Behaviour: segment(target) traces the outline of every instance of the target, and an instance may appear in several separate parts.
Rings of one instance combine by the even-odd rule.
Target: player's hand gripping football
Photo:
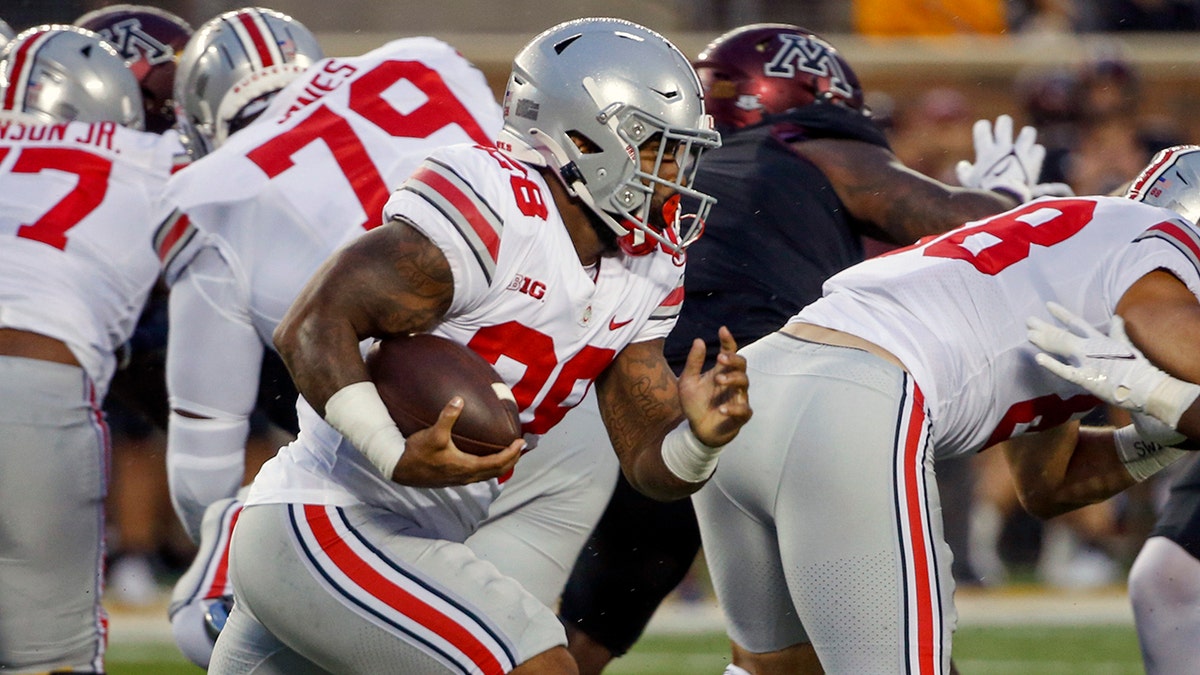
[[[679,377],[679,393],[681,405],[695,437],[706,445],[716,447],[729,443],[752,415],[748,397],[748,381],[745,358],[737,354],[737,345],[729,330],[723,326],[719,331],[721,348],[715,365],[707,371],[701,372],[706,352],[703,341],[698,339],[694,342],[685,366]]]
[[[513,469],[526,444],[523,439],[516,439],[506,448],[494,454],[483,456],[471,455],[460,450],[453,444],[452,435],[453,425],[463,411],[464,400],[456,395],[442,410],[434,425],[411,434],[405,440],[405,449],[392,474],[392,480],[400,484],[417,487],[443,487],[468,484],[499,477]]]
[[[1200,393],[1200,387],[1172,377],[1155,366],[1134,346],[1125,333],[1123,319],[1118,315],[1114,315],[1108,336],[1097,330],[1084,320],[1058,304],[1049,302],[1046,309],[1066,328],[1053,325],[1037,317],[1027,318],[1028,339],[1045,352],[1067,358],[1071,363],[1064,363],[1043,352],[1034,356],[1038,364],[1056,375],[1081,387],[1106,402],[1137,413],[1146,413],[1174,428],[1182,414]]]
[[[974,164],[963,159],[956,165],[958,181],[964,187],[1002,192],[1022,203],[1036,197],[1049,196],[1069,196],[1073,194],[1069,186],[1061,183],[1038,183],[1046,149],[1036,142],[1037,132],[1033,127],[1024,126],[1013,141],[1013,119],[1007,115],[999,115],[994,125],[986,119],[977,120],[972,130],[976,157]]]

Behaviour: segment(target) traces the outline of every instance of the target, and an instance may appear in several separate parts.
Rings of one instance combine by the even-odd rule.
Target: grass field
[[[1013,625],[986,627],[964,627],[958,631],[955,648],[955,660],[964,675],[1132,675],[1143,673],[1133,628],[1126,625],[1073,626]],[[727,661],[727,644],[723,633],[713,632],[695,635],[650,635],[606,672],[612,675],[720,675]],[[195,675],[202,671],[184,661],[170,644],[160,643],[113,644],[110,654],[109,675]]]

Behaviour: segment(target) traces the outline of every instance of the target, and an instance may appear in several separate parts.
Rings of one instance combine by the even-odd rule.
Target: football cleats
[[[117,51],[97,34],[79,27],[63,25],[44,25],[29,29],[16,36],[5,48],[0,58],[0,88],[4,94],[0,106],[3,110],[32,115],[48,122],[76,120],[86,122],[111,121],[136,129],[143,128],[143,106],[137,81]]]
[[[262,112],[275,94],[315,62],[323,58],[323,52],[313,34],[295,19],[276,11],[262,8],[246,8],[222,14],[203,24],[191,37],[180,58],[175,80],[176,117],[191,146],[202,156],[223,143],[230,134],[248,124]]]
[[[1149,164],[1130,185],[1125,196],[1131,199],[1170,209],[1193,223],[1200,221],[1200,145],[1178,145],[1161,150],[1153,158]]]
[[[809,30],[789,24],[762,23],[744,26],[725,33],[705,47],[694,64],[703,86],[707,106],[718,127],[739,128],[759,123],[764,116],[817,102],[829,102],[869,115],[857,75],[833,45]]]
[[[699,155],[705,150],[721,143],[704,108],[700,84],[684,55],[664,37],[640,25],[618,19],[588,18],[561,23],[537,36],[515,56],[503,103],[505,124],[498,141],[499,147],[525,162],[551,168],[572,195],[579,198],[617,237],[622,249],[635,254],[653,251],[656,243],[677,256],[701,233],[704,218],[714,199],[691,188]],[[664,213],[665,228],[652,225],[651,212],[656,184],[695,199],[696,212],[684,217]],[[657,142],[657,157],[650,172],[643,170],[640,152]],[[689,221],[686,231],[679,231],[683,220]]]
[[[76,20],[75,25],[95,32],[115,47],[124,58],[141,86],[145,113],[145,129],[160,134],[175,125],[173,90],[178,59],[193,31],[187,22],[171,13],[154,7],[123,4],[110,6],[87,13]]]

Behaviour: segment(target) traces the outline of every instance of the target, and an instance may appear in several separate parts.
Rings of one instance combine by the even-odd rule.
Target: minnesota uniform
[[[158,136],[129,129],[110,122],[41,124],[6,116],[0,123],[0,330],[32,333],[57,340],[68,348],[76,365],[14,356],[0,356],[0,387],[5,404],[0,417],[0,499],[5,515],[0,520],[0,669],[28,671],[69,667],[102,671],[108,622],[100,601],[103,580],[104,500],[107,491],[109,439],[101,405],[117,365],[116,351],[130,337],[159,270],[152,243],[155,226],[166,216],[161,193],[183,150],[175,133]]]
[[[823,298],[800,312],[791,321],[835,329],[877,345],[899,359],[904,369],[861,349],[810,342],[779,332],[745,348],[755,416],[723,456],[720,472],[694,497],[707,557],[733,639],[753,652],[768,652],[810,639],[825,668],[832,672],[948,672],[950,636],[955,624],[950,552],[943,539],[933,459],[976,452],[1016,435],[1052,428],[1081,416],[1099,401],[1036,365],[1025,327],[1026,316],[1048,317],[1045,303],[1055,301],[1105,330],[1121,297],[1136,280],[1155,270],[1167,270],[1200,296],[1200,234],[1175,213],[1122,198],[1040,199],[848,269],[827,281]]]

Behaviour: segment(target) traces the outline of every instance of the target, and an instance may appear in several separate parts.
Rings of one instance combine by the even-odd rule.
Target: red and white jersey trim
[[[493,281],[499,254],[500,238],[503,227],[502,219],[477,192],[452,168],[438,161],[430,159],[423,163],[400,188],[419,195],[445,216],[456,228],[470,247],[482,269],[488,284]]]

